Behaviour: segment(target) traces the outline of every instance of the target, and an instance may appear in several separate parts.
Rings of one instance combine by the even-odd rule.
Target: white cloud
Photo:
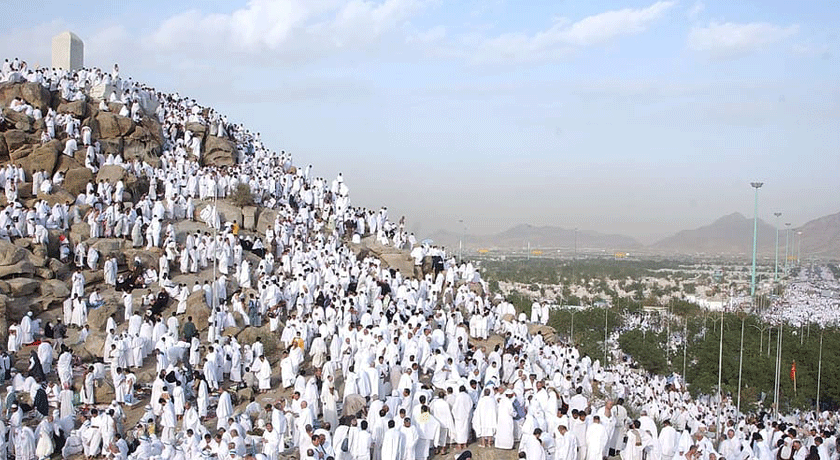
[[[689,19],[696,19],[705,9],[705,3],[701,0],[697,0],[688,11],[687,15],[688,15]]]
[[[480,44],[475,59],[479,61],[530,61],[555,58],[581,47],[603,44],[622,36],[636,35],[645,31],[654,23],[661,18],[676,4],[672,1],[659,1],[645,8],[613,10],[586,17],[576,22],[563,18],[558,20],[549,28],[531,35],[520,33],[508,33],[487,39]]]
[[[407,42],[410,43],[426,44],[438,42],[442,40],[446,37],[446,28],[443,26],[436,26],[427,30],[417,32],[412,34],[407,37]]]
[[[693,27],[690,31],[688,37],[688,48],[696,51],[706,53],[715,58],[732,58],[742,56],[756,51],[795,35],[798,31],[798,25],[783,27],[768,23],[728,23],[713,23],[705,27]]]
[[[11,59],[17,57],[28,61],[29,66],[49,67],[51,63],[51,39],[55,35],[69,29],[68,24],[62,20],[55,19],[51,21],[39,24],[32,27],[16,29],[2,35],[0,39],[0,56]]]
[[[152,34],[150,42],[158,49],[175,52],[196,51],[212,56],[229,52],[258,56],[268,53],[274,56],[316,57],[331,50],[363,47],[374,43],[387,33],[398,28],[427,5],[429,0],[250,0],[245,7],[227,14],[206,14],[196,10],[190,10],[167,19]]]

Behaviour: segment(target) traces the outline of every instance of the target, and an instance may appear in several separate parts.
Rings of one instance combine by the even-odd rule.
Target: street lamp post
[[[740,342],[739,363],[738,383],[737,402],[737,416],[740,417],[740,410],[742,378],[743,351],[744,345],[744,336],[745,314],[743,310],[738,313],[742,323],[741,332]]]
[[[802,231],[798,231],[797,234],[799,236],[797,244],[797,253],[796,260],[798,266],[800,264],[801,248],[802,235]]]
[[[821,327],[819,355],[818,366],[817,388],[816,397],[816,408],[817,412],[820,412],[820,395],[821,373],[822,356],[823,338],[823,331]]]
[[[789,247],[790,229],[791,223],[787,222],[789,223],[785,223],[786,229],[786,237],[785,254],[785,258],[784,271],[785,277],[787,277],[788,271],[788,263]]]
[[[753,240],[752,263],[751,286],[751,298],[754,307],[755,299],[755,290],[756,268],[756,256],[757,234],[757,217],[758,195],[758,189],[763,186],[763,182],[751,182],[751,186],[755,189],[754,208],[754,225]]]
[[[718,398],[717,428],[718,436],[720,433],[722,428],[721,421],[722,395],[722,391],[721,387],[722,381],[722,354],[723,344],[724,322],[724,311],[725,309],[722,305],[721,310],[720,337],[719,354],[718,381],[717,388]]]
[[[783,214],[780,212],[775,212],[774,215],[776,218],[776,232],[775,255],[774,281],[777,281],[778,277],[778,261],[779,229],[779,217]]]

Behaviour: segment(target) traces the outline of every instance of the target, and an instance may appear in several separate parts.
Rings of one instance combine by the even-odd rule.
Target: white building
[[[83,42],[78,36],[71,32],[66,31],[53,37],[52,42],[52,67],[68,70],[77,70],[83,68],[84,64],[84,46]]]

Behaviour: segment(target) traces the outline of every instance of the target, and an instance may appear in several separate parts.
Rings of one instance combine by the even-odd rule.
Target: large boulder
[[[0,136],[0,160],[5,160],[9,158],[9,150],[5,140],[5,136]]]
[[[122,136],[117,138],[105,139],[102,138],[98,139],[100,146],[100,150],[103,155],[107,156],[108,154],[117,155],[122,155],[123,151],[124,142]]]
[[[257,220],[256,229],[257,232],[264,235],[268,228],[273,228],[277,215],[277,211],[265,208],[260,210]]]
[[[66,189],[58,188],[53,190],[50,194],[46,195],[41,193],[38,194],[38,198],[44,199],[49,206],[51,207],[57,204],[65,204],[69,203],[71,204],[75,202],[77,195],[72,193]]]
[[[38,281],[30,278],[13,278],[6,281],[10,287],[10,294],[14,297],[24,297],[33,294],[38,290],[40,285]]]
[[[65,178],[63,187],[72,194],[77,195],[84,192],[88,183],[94,179],[93,174],[89,169],[85,167],[69,169],[65,174]]]
[[[29,143],[30,143],[30,139],[24,131],[16,129],[12,129],[5,132],[3,135],[5,142],[9,151],[12,152]]]
[[[243,214],[242,209],[234,205],[223,200],[219,202],[217,199],[217,208],[220,218],[221,223],[236,221],[240,225],[243,221]],[[196,201],[194,218],[198,221],[201,221],[201,211],[205,208],[213,205],[213,202],[208,200],[199,200]]]
[[[279,336],[275,333],[271,333],[268,322],[264,322],[262,327],[244,327],[236,337],[238,342],[243,345],[253,344],[258,337],[262,341],[264,348],[264,355],[272,362],[279,362],[282,346],[279,341]]]
[[[27,132],[31,132],[34,119],[23,112],[18,112],[9,108],[4,108],[2,113],[7,125],[13,125],[16,129]]]
[[[27,257],[9,265],[0,265],[0,278],[11,276],[28,275],[36,275],[36,266],[31,262],[27,255]]]
[[[113,256],[118,258],[121,257],[127,247],[130,247],[130,241],[119,239],[97,239],[91,246],[100,253],[100,259],[104,261],[104,258]]]
[[[186,124],[185,130],[192,132],[193,136],[198,137],[204,139],[205,135],[207,131],[207,126],[201,123],[191,122]]]
[[[103,355],[106,333],[97,331],[91,329],[91,331],[81,348],[74,350],[75,354],[79,354],[84,360],[89,362],[95,359],[101,358]]]
[[[83,221],[72,224],[70,229],[69,236],[70,241],[74,246],[80,242],[88,240],[90,237],[90,227],[88,223],[84,221]]]
[[[84,119],[88,116],[89,112],[89,107],[86,101],[82,100],[77,101],[67,102],[66,101],[59,104],[57,110],[58,113],[68,113],[74,116],[79,119]]]
[[[20,261],[28,258],[28,252],[24,249],[10,242],[4,240],[0,240],[0,266],[8,266],[16,264]]]
[[[114,138],[127,136],[134,131],[135,123],[129,118],[120,116],[110,112],[99,112],[96,117],[96,122],[98,126],[99,136],[101,138]],[[92,130],[94,126],[91,124]]]
[[[118,165],[103,165],[99,170],[96,176],[96,182],[98,183],[102,181],[110,182],[112,184],[116,184],[119,180],[124,180],[127,174],[126,169]]]
[[[4,107],[8,107],[11,101],[16,97],[20,97],[25,101],[34,107],[39,108],[45,115],[51,104],[52,96],[48,89],[37,83],[26,82],[24,83],[13,83],[9,82],[0,84],[0,106]]]
[[[208,321],[210,314],[210,308],[207,304],[205,298],[205,294],[203,290],[199,290],[190,294],[187,300],[186,316],[191,316],[198,331],[204,331],[208,326]]]
[[[236,164],[237,152],[234,143],[226,139],[214,136],[208,136],[204,142],[202,157],[203,164],[209,166],[232,166]]]
[[[44,280],[40,285],[40,292],[42,296],[52,296],[58,299],[64,299],[70,296],[70,291],[65,282],[59,280],[52,279],[48,280]]]
[[[115,303],[110,302],[106,302],[103,306],[89,310],[88,315],[88,323],[92,331],[106,332],[105,328],[108,318],[112,315],[116,314],[115,321],[121,321],[121,318],[123,309],[118,307]]]
[[[161,152],[161,145],[155,141],[126,137],[124,140],[122,153],[124,160],[129,161],[136,159],[140,160],[155,167],[159,165],[160,161],[159,156]]]
[[[57,140],[53,140],[49,142],[35,147],[31,154],[28,155],[25,160],[21,161],[21,165],[30,177],[36,171],[46,170],[51,178],[58,162],[58,158],[61,153],[61,143]]]
[[[553,344],[556,340],[556,330],[552,327],[544,325],[529,323],[528,326],[528,331],[530,336],[542,335],[544,340],[548,344]]]

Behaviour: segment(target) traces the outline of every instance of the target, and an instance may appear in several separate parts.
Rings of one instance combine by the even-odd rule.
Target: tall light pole
[[[756,257],[757,235],[757,217],[758,195],[758,189],[763,186],[763,182],[751,182],[751,186],[755,189],[754,208],[754,229],[753,240],[752,263],[751,286],[751,300],[753,303],[753,307],[755,307],[755,290],[756,268]]]
[[[776,232],[775,255],[774,281],[777,281],[778,277],[778,259],[779,247],[778,249],[779,243],[779,217],[783,214],[780,212],[775,212],[774,215],[776,218]]]
[[[774,393],[775,417],[778,418],[779,408],[779,398],[781,377],[781,358],[782,354],[781,351],[782,343],[783,327],[783,323],[780,322],[779,326],[778,335],[777,351],[775,388]]]
[[[785,223],[786,229],[786,235],[785,256],[784,273],[786,277],[788,273],[788,263],[789,245],[790,229],[791,223],[787,222],[789,223]]]
[[[816,408],[817,412],[820,412],[820,395],[821,373],[822,356],[823,338],[823,331],[821,326],[820,342],[818,368],[817,388],[816,397]]]
[[[741,310],[739,314],[742,324],[740,341],[739,364],[738,382],[737,403],[736,416],[740,417],[741,388],[742,376],[743,351],[744,339],[745,312]]]
[[[798,266],[800,264],[801,248],[802,235],[802,231],[798,231],[797,234],[799,236],[797,244],[797,253],[796,260]]]
[[[722,305],[721,310],[720,337],[719,354],[718,381],[717,389],[718,397],[718,409],[716,426],[717,424],[717,433],[720,434],[722,427],[721,422],[722,396],[722,391],[721,387],[722,381],[722,352],[723,344],[724,322],[724,311],[725,309]]]

